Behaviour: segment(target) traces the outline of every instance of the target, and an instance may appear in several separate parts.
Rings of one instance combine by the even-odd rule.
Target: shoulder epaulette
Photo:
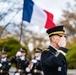
[[[49,49],[45,49],[42,51],[49,51]]]

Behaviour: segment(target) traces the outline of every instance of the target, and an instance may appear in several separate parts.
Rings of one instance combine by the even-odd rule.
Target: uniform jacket
[[[41,65],[40,59],[39,61],[38,59],[36,63],[33,63],[33,66],[31,70],[31,74],[34,75],[41,75],[41,70],[42,72]],[[40,72],[37,72],[38,71]]]
[[[62,54],[57,52],[56,49],[51,46],[49,46],[47,50],[43,51],[41,57],[41,66],[44,73],[44,75],[67,75],[67,66],[65,56]],[[68,50],[65,48],[59,48],[59,50],[61,49],[65,49]]]
[[[8,60],[1,62],[1,59],[0,62],[2,65],[2,67],[0,67],[0,75],[9,75],[9,70],[11,67],[11,62]]]
[[[17,71],[19,69],[25,71],[26,67],[28,66],[29,62],[26,58],[23,60],[19,59],[21,58],[13,57],[11,60],[11,62],[15,64],[16,66]]]

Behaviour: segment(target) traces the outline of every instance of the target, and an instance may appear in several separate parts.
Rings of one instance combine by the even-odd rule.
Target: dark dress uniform
[[[40,48],[34,48],[34,54],[35,52],[34,57],[35,58],[31,60],[30,63],[26,69],[26,71],[32,75],[42,75],[43,71],[42,73],[41,62],[41,57],[42,49]]]
[[[64,28],[65,30],[64,25],[57,26],[51,27],[51,24],[46,32],[48,33],[48,34],[50,38],[51,46],[49,46],[47,50],[43,51],[41,57],[41,66],[44,73],[44,75],[67,75],[67,66],[65,56],[68,51],[69,50],[65,48],[66,44],[65,32]],[[57,51],[56,49],[57,47]]]
[[[62,54],[57,52],[57,50],[51,46],[48,46],[50,47],[46,50],[42,52],[41,59],[41,66],[43,70],[44,74],[45,75],[67,75],[67,66],[65,56]],[[67,51],[67,49],[62,47],[60,47],[59,50],[63,50]]]
[[[31,72],[32,75],[42,75],[41,63],[40,60],[36,60],[38,61],[35,63],[33,63],[33,66],[30,72]]]
[[[9,60],[3,61],[3,63],[0,59],[0,64],[2,64],[2,66],[0,68],[0,75],[9,75],[9,69],[11,68],[11,64]]]
[[[17,72],[21,74],[19,75],[26,75],[27,74],[25,70],[29,63],[29,62],[26,58],[23,60],[19,59],[21,58],[13,57],[11,60],[11,62],[16,64],[16,72],[14,73],[18,73]]]

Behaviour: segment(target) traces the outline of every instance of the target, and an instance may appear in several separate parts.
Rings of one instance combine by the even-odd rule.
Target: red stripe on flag
[[[45,11],[47,15],[47,19],[46,23],[45,28],[48,29],[52,28],[56,26],[54,22],[53,21],[53,17],[54,17],[52,13],[50,13],[45,10],[43,11]]]

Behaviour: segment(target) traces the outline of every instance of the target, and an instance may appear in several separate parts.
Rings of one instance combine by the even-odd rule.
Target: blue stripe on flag
[[[30,22],[31,20],[32,15],[33,11],[33,8],[34,4],[32,0],[24,0],[23,9],[22,20],[24,20]]]

